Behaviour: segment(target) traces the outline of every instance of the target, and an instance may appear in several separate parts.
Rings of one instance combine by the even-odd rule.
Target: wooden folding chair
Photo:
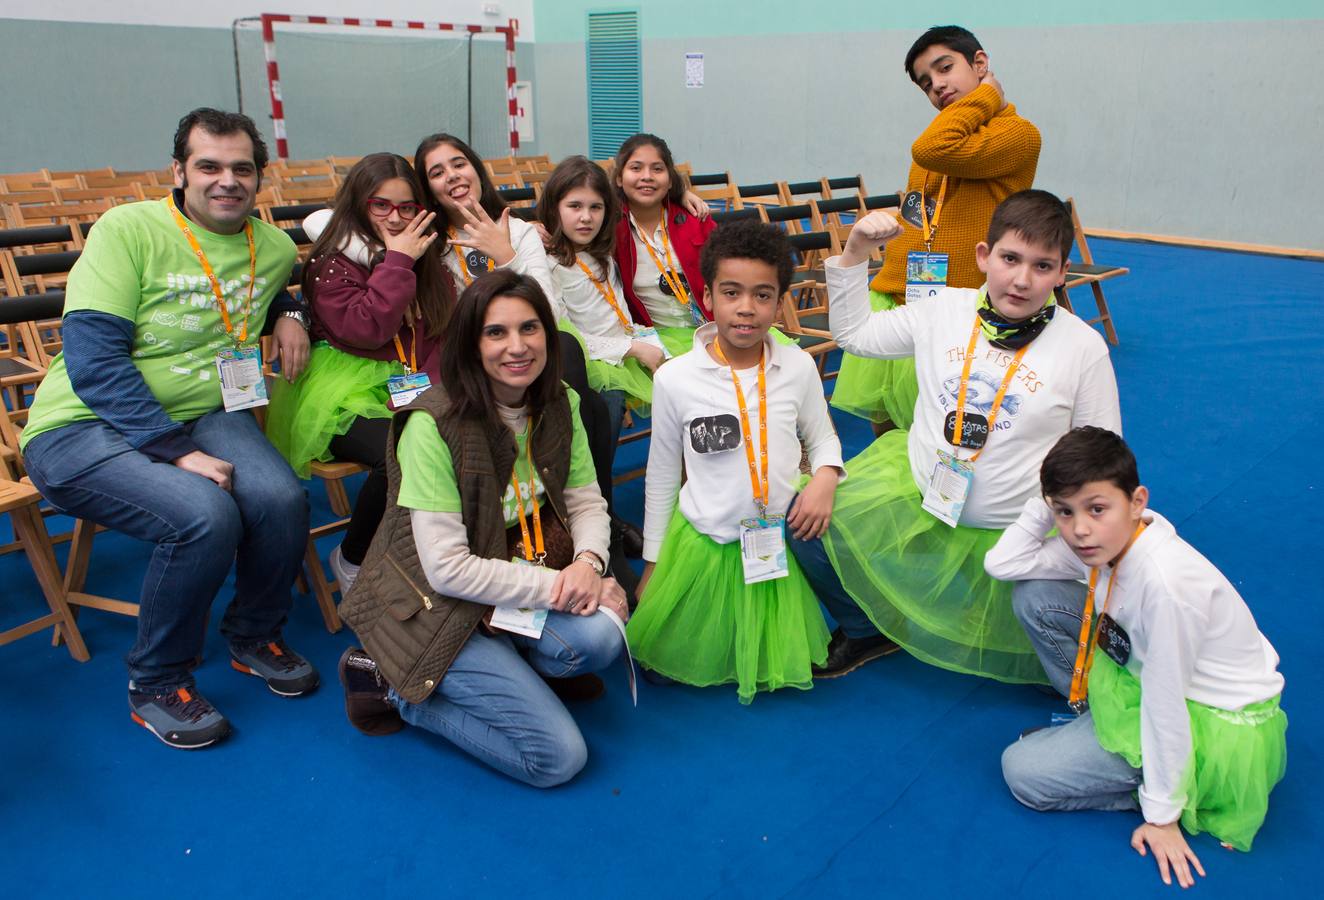
[[[735,188],[743,204],[773,207],[784,205],[780,183],[773,182],[767,183],[740,185]]]
[[[21,228],[82,222],[94,222],[98,217],[111,208],[113,204],[108,199],[75,203],[62,203],[35,205],[9,205],[11,227]]]
[[[768,223],[766,208],[761,206],[751,206],[723,211],[719,211],[712,213],[711,217],[716,224],[720,225],[738,221],[753,220]]]
[[[820,182],[822,199],[832,199],[836,196],[835,192],[844,190],[852,192],[862,198],[868,195],[861,175],[834,177],[823,177]]]
[[[329,179],[320,179],[296,182],[277,181],[273,185],[275,196],[282,205],[317,203],[323,205],[329,205],[334,199],[337,189],[336,183]]]
[[[537,198],[537,191],[532,187],[498,188],[498,194],[512,210],[516,208],[532,208],[536,206]]]
[[[523,188],[525,185],[521,172],[516,171],[500,173],[491,173],[490,179],[494,187],[499,191],[504,188]]]
[[[1076,244],[1082,261],[1071,261],[1063,288],[1059,293],[1060,302],[1069,310],[1074,311],[1069,295],[1069,289],[1088,283],[1093,294],[1098,314],[1095,318],[1086,320],[1088,325],[1102,323],[1107,341],[1114,346],[1119,344],[1119,339],[1112,320],[1111,313],[1100,282],[1130,273],[1129,268],[1095,263],[1079,218],[1076,206],[1072,198],[1067,198],[1066,204],[1071,214]]]
[[[323,480],[331,508],[337,518],[328,523],[310,528],[305,550],[305,566],[308,588],[319,605],[328,632],[335,633],[342,627],[333,594],[341,590],[337,579],[323,567],[315,542],[321,537],[342,532],[346,529],[352,514],[352,507],[343,483],[345,478],[367,471],[366,467],[358,463],[337,461],[323,462],[314,461],[311,465],[311,476]]]
[[[0,466],[0,512],[8,513],[17,541],[25,552],[50,610],[49,614],[0,632],[0,646],[49,627],[53,628],[56,639],[63,638],[72,657],[81,662],[89,661],[90,655],[69,604],[49,538],[37,510],[41,493],[29,482],[16,480]],[[10,589],[5,596],[14,596]]]

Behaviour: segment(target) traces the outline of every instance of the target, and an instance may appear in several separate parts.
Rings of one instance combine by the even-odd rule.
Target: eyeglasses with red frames
[[[396,204],[384,198],[375,196],[369,198],[367,202],[367,210],[374,218],[384,219],[389,217],[394,212],[398,212],[401,217],[407,221],[411,221],[423,211],[423,206],[415,202],[407,202]]]

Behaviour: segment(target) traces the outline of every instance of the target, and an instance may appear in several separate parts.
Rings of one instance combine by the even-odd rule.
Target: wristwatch
[[[279,315],[283,318],[290,318],[296,320],[306,331],[310,330],[310,321],[308,315],[304,312],[300,310],[284,310]]]
[[[598,555],[592,551],[584,550],[579,553],[574,557],[574,561],[585,561],[593,568],[598,576],[601,577],[605,575],[605,565]]]

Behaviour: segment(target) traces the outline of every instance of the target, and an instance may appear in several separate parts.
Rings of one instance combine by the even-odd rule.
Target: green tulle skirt
[[[983,558],[1001,536],[1001,530],[959,526],[953,529],[922,509],[920,492],[913,479],[907,451],[907,431],[897,430],[885,433],[845,466],[850,477],[837,488],[831,525],[822,541],[844,587],[880,630],[918,658],[944,668],[1018,683],[1047,683],[1046,674],[1011,607],[1011,584],[990,578],[984,571]]]
[[[890,421],[899,428],[908,429],[913,423],[915,406],[918,396],[918,383],[913,358],[897,359],[865,358],[843,352],[842,362],[830,402],[834,408],[879,423]],[[897,305],[890,294],[870,291],[871,308],[876,312],[893,308]]]
[[[1247,852],[1266,815],[1269,793],[1285,774],[1287,717],[1279,706],[1280,696],[1232,712],[1187,700],[1192,740],[1192,759],[1182,783],[1186,800],[1180,823],[1190,835],[1204,831],[1239,850]],[[1124,757],[1133,767],[1141,767],[1140,710],[1141,689],[1138,679],[1101,652],[1097,652],[1090,675],[1089,700],[1095,731],[1101,747]]]
[[[650,414],[653,390],[652,374],[636,359],[632,357],[623,360],[621,364],[615,365],[601,360],[587,359],[586,364],[589,384],[595,390],[601,392],[617,390],[626,393],[628,408],[646,417]]]
[[[356,418],[389,418],[387,378],[404,372],[400,362],[368,359],[340,351],[322,341],[312,348],[307,368],[292,386],[278,377],[273,384],[265,429],[268,439],[285,458],[300,478],[308,478],[311,461],[330,461],[329,443],[333,437],[346,433]]]
[[[677,509],[670,522],[654,572],[626,630],[631,650],[638,663],[677,681],[701,687],[736,682],[740,701],[749,704],[757,691],[769,691],[788,686],[806,689],[812,688],[811,665],[825,662],[829,634],[816,598],[793,556],[788,553],[790,575],[782,579],[745,585],[738,541],[721,546],[696,530]]]

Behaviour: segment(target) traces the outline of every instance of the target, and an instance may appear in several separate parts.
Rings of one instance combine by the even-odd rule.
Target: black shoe
[[[598,699],[605,693],[605,685],[603,681],[598,675],[591,673],[587,673],[564,678],[555,678],[543,675],[539,675],[558,698],[564,702],[587,702]]]
[[[344,688],[346,713],[351,724],[363,733],[374,736],[388,735],[400,731],[405,725],[396,707],[387,700],[388,687],[381,677],[376,663],[362,648],[350,647],[342,655],[338,665],[339,678]]]
[[[814,678],[825,679],[840,677],[875,659],[898,651],[901,647],[883,634],[868,637],[852,638],[846,635],[839,627],[833,634],[828,647],[827,657],[823,666],[812,666],[812,674]]]
[[[627,557],[637,559],[642,558],[644,543],[642,532],[637,526],[621,518],[614,518],[612,524],[613,530],[620,539],[623,553]]]

